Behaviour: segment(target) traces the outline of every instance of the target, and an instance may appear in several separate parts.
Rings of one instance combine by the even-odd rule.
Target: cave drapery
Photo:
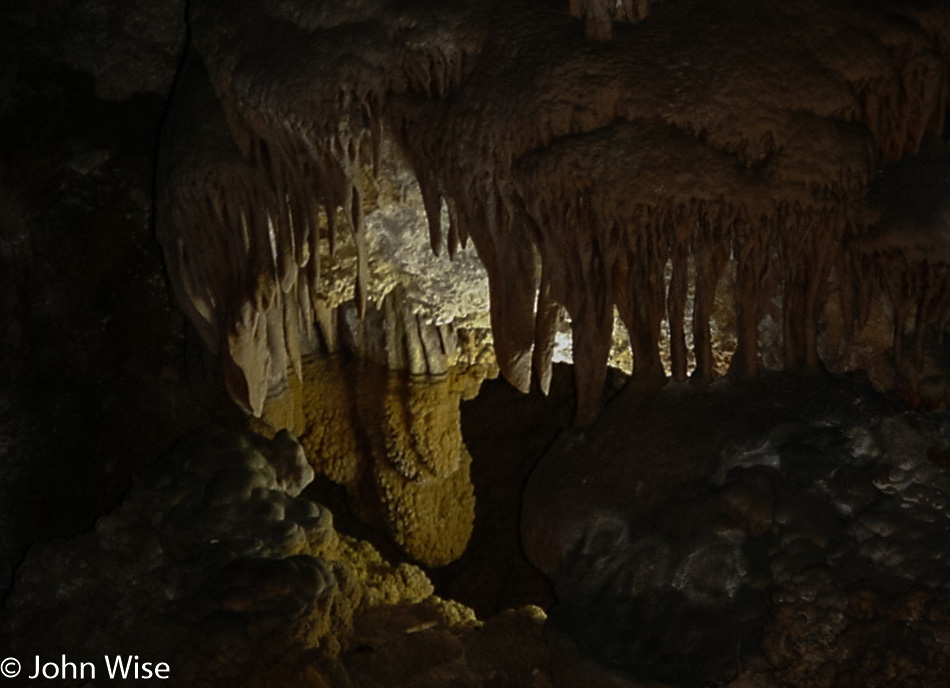
[[[550,686],[945,686],[950,663],[950,571],[944,555],[950,500],[950,419],[868,391],[863,376],[771,375],[654,388],[667,375],[702,378],[779,367],[877,370],[868,361],[920,367],[920,397],[950,405],[945,321],[950,310],[946,97],[948,24],[945,0],[719,0],[470,0],[189,0],[191,35],[161,143],[156,216],[177,303],[224,371],[232,395],[261,418],[241,414],[203,370],[168,296],[150,225],[153,139],[184,41],[184,0],[11,0],[0,8],[0,118],[0,280],[4,282],[0,369],[0,627],[9,657],[61,666],[114,653],[170,663],[173,685]],[[471,336],[397,288],[376,239],[405,250],[412,233],[464,266],[477,250],[490,268],[500,363],[520,388],[548,386],[549,328],[568,310],[575,328],[583,421],[596,410],[605,322],[620,313],[630,329],[641,384],[626,385],[584,431],[570,431],[573,370],[555,365],[548,398],[495,381],[466,405],[481,379],[450,355]],[[420,192],[395,212],[392,150],[422,183],[434,233],[428,242]],[[358,243],[363,265],[358,301],[327,280],[356,273]],[[306,356],[353,345],[356,356]],[[624,377],[608,370],[607,395]]]
[[[383,138],[395,141],[419,182],[429,220],[432,249],[450,253],[471,240],[488,272],[496,356],[502,373],[517,389],[548,388],[556,323],[562,307],[572,320],[579,423],[591,422],[600,406],[615,307],[630,335],[635,377],[657,381],[665,375],[657,352],[662,319],[668,318],[672,375],[687,378],[686,295],[694,289],[692,329],[697,378],[712,377],[710,302],[728,262],[734,263],[737,342],[731,369],[748,376],[757,372],[759,311],[767,299],[781,299],[785,367],[818,368],[817,323],[834,270],[843,314],[849,325],[867,311],[867,279],[906,281],[906,265],[889,268],[883,244],[900,253],[908,233],[892,225],[885,240],[870,240],[866,189],[879,167],[940,144],[945,132],[950,51],[950,9],[937,2],[846,2],[732,0],[509,2],[239,0],[195,0],[190,6],[191,45],[167,121],[158,178],[159,232],[177,299],[209,348],[219,353],[232,397],[257,414],[267,393],[333,326],[320,290],[320,241],[327,240],[332,256],[338,231],[352,232],[360,259],[354,298],[365,310],[367,269],[363,226]],[[946,229],[930,235],[931,286],[895,295],[895,347],[915,297],[918,332],[946,317]],[[442,203],[448,207],[448,227],[441,226]]]

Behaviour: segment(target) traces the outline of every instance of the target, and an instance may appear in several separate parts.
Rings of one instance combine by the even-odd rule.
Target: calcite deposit
[[[119,508],[98,521],[95,530],[72,540],[35,547],[18,570],[13,590],[5,602],[2,627],[6,653],[28,664],[34,655],[99,661],[104,652],[169,664],[171,686],[467,686],[486,685],[487,680],[504,680],[509,685],[548,687],[546,647],[541,637],[544,613],[535,607],[512,610],[484,624],[467,607],[435,597],[427,576],[415,565],[390,565],[368,544],[337,534],[329,510],[297,495],[306,480],[302,450],[285,434],[272,441],[212,429],[188,436],[140,477]],[[95,683],[107,685],[104,665]]]
[[[356,251],[356,307],[361,315],[368,309],[371,270],[365,227],[384,141],[393,141],[419,183],[433,250],[445,246],[451,256],[470,238],[488,274],[495,350],[501,372],[518,389],[547,388],[562,308],[571,318],[578,396],[578,421],[591,422],[599,407],[616,308],[629,333],[636,377],[657,383],[666,378],[659,354],[662,320],[668,319],[672,376],[682,380],[688,373],[684,315],[693,281],[692,337],[697,377],[712,379],[711,300],[729,262],[735,271],[735,372],[750,376],[760,370],[760,326],[767,303],[778,298],[783,367],[816,369],[819,365],[818,329],[832,274],[842,263],[842,243],[867,231],[866,186],[879,164],[892,162],[942,139],[947,104],[950,16],[942,5],[789,2],[780,4],[733,0],[724,8],[697,0],[655,3],[578,0],[566,8],[546,3],[447,3],[391,3],[380,1],[342,9],[323,2],[193,3],[190,12],[193,41],[174,109],[189,113],[167,128],[160,205],[160,232],[181,304],[222,359],[234,397],[258,414],[264,394],[311,343],[313,323],[324,318],[320,303],[321,243],[328,242],[331,265],[340,231],[352,235]],[[200,152],[205,136],[227,148],[227,165],[215,151]],[[845,317],[868,306],[844,302]]]
[[[950,91],[950,5],[941,0],[7,0],[0,4],[0,562],[0,637],[7,656],[84,659],[121,654],[170,664],[173,686],[544,686],[791,688],[877,686],[944,688],[950,662],[947,532],[950,378],[948,374],[947,114]],[[463,443],[459,407],[496,368],[508,380],[485,397]],[[154,464],[171,438],[212,421],[230,429],[188,435]],[[573,382],[551,366],[570,345]],[[631,384],[604,366],[623,359]]]
[[[294,424],[316,472],[347,488],[353,508],[367,521],[383,529],[412,558],[433,567],[451,562],[463,552],[471,533],[476,499],[470,478],[471,457],[462,440],[459,413],[460,400],[474,396],[485,373],[480,367],[464,371],[454,366],[440,377],[407,375],[404,371],[392,371],[381,365],[357,361],[348,363],[335,358],[310,358],[303,365],[303,385],[293,384],[288,402],[295,406],[292,420],[286,413],[279,417],[266,405],[264,417],[275,425]]]
[[[950,214],[945,200],[950,174],[950,158],[943,147],[924,151],[916,156],[909,156],[883,169],[875,179],[871,188],[871,199],[874,222],[866,234],[851,240],[849,247],[854,257],[855,269],[852,292],[860,295],[854,301],[863,305],[863,311],[856,314],[858,328],[868,321],[867,311],[875,299],[866,292],[879,289],[892,314],[893,330],[893,354],[903,373],[911,375],[925,371],[925,343],[938,338],[941,344],[950,312]],[[912,344],[905,352],[905,339],[909,333]]]

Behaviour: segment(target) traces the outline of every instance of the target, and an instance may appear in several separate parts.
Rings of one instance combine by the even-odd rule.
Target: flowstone
[[[346,488],[354,510],[365,521],[382,528],[413,559],[429,566],[440,566],[455,560],[464,551],[474,524],[475,497],[470,478],[471,457],[462,440],[459,404],[477,392],[486,368],[453,366],[440,376],[414,376],[371,363],[331,357],[306,359],[303,366],[303,385],[291,382],[290,398],[295,410],[292,424],[317,473]],[[265,404],[264,421],[273,417]]]
[[[18,569],[14,587],[3,608],[2,635],[10,640],[5,651],[29,668],[33,656],[98,660],[106,652],[170,665],[170,686],[376,686],[380,685],[477,686],[499,676],[514,685],[547,687],[547,650],[541,638],[544,613],[527,607],[483,624],[465,606],[435,597],[431,583],[420,569],[409,564],[389,565],[369,544],[336,534],[329,511],[296,495],[308,479],[301,447],[285,434],[272,441],[212,429],[187,437],[140,477],[119,508],[99,520],[94,531],[70,540],[36,546]],[[98,666],[96,683],[105,678],[106,666]],[[491,654],[490,647],[505,646],[505,653]]]

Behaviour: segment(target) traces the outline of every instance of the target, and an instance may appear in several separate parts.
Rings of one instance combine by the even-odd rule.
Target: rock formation
[[[185,438],[141,477],[117,510],[99,521],[94,531],[71,540],[36,548],[18,570],[14,591],[6,603],[2,629],[10,656],[95,659],[96,683],[108,684],[102,654],[137,656],[142,660],[169,665],[169,686],[270,686],[483,685],[486,680],[506,680],[512,685],[548,687],[546,647],[541,636],[544,613],[535,607],[512,610],[483,625],[467,607],[434,596],[432,585],[420,569],[408,564],[390,565],[368,544],[337,534],[330,511],[298,495],[312,477],[300,446],[285,434],[269,442],[221,431],[204,431]]]
[[[941,685],[950,654],[943,631],[950,608],[950,573],[942,553],[950,491],[946,470],[950,438],[947,414],[928,416],[907,412],[861,387],[771,374],[755,382],[720,381],[703,390],[685,386],[650,396],[631,388],[613,400],[588,436],[563,436],[539,462],[525,489],[522,520],[523,542],[529,558],[553,580],[558,601],[549,611],[548,632],[553,646],[591,658],[597,670],[575,684],[594,684],[600,670],[618,671],[618,686],[637,685],[637,676],[658,680],[670,686],[713,685],[744,686]],[[624,417],[638,417],[640,425],[617,423]],[[555,684],[568,686],[555,668]]]
[[[863,308],[859,316],[859,325],[866,322],[868,305],[875,299],[864,291],[878,287],[891,308],[893,327],[893,355],[906,371],[923,371],[926,340],[934,335],[941,340],[950,314],[950,217],[945,199],[947,186],[950,181],[950,164],[944,149],[922,151],[920,155],[906,157],[884,168],[872,182],[870,198],[876,217],[868,232],[853,239],[849,244],[855,265],[854,290],[862,294],[856,300]],[[912,352],[908,355],[904,351],[904,339],[907,332],[913,332]]]
[[[684,314],[690,278],[694,281],[693,334],[697,377],[711,379],[710,302],[727,262],[734,263],[737,348],[731,368],[746,376],[760,369],[758,328],[764,302],[780,298],[784,367],[814,369],[819,365],[817,328],[832,271],[842,262],[842,243],[867,231],[866,187],[877,165],[894,161],[943,136],[948,90],[947,52],[950,18],[941,5],[731,2],[726,8],[697,0],[655,3],[571,2],[571,11],[587,28],[555,3],[454,3],[391,3],[380,1],[351,6],[317,2],[192,3],[192,48],[167,129],[160,230],[179,300],[224,365],[232,395],[256,413],[291,361],[298,369],[300,352],[313,348],[313,322],[320,320],[320,242],[327,239],[332,257],[338,231],[351,232],[357,253],[356,300],[360,314],[367,310],[369,270],[364,225],[383,140],[394,140],[419,181],[434,250],[445,244],[450,255],[470,238],[488,272],[496,357],[502,373],[518,389],[547,388],[558,313],[563,307],[572,321],[580,423],[592,421],[600,402],[615,306],[630,335],[636,377],[656,381],[664,377],[658,353],[660,322],[669,318],[672,375],[682,380],[687,374]],[[442,203],[448,209],[448,227],[442,228]]]
[[[470,477],[471,458],[462,441],[459,414],[460,400],[475,395],[484,373],[460,373],[454,368],[440,377],[410,376],[362,361],[343,365],[339,360],[315,358],[303,363],[303,385],[292,383],[292,402],[300,412],[296,429],[316,472],[347,488],[354,508],[365,520],[382,528],[415,560],[430,566],[445,565],[462,554],[471,532],[474,518],[474,495]]]
[[[84,659],[117,652],[170,661],[181,685],[637,686],[763,688],[869,685],[941,688],[946,684],[948,589],[945,561],[948,436],[946,157],[950,10],[940,0],[467,0],[188,0],[178,0],[8,0],[0,6],[0,539],[0,631],[12,656]],[[497,367],[509,381],[458,408]],[[619,347],[632,378],[604,369]],[[574,369],[551,367],[570,340]]]

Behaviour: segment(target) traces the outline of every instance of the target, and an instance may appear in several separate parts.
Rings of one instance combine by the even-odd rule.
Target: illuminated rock
[[[365,227],[385,140],[393,141],[418,181],[432,247],[453,254],[470,238],[488,274],[495,353],[501,373],[518,389],[546,388],[562,308],[571,318],[580,423],[590,423],[599,407],[615,306],[630,335],[634,373],[656,384],[665,378],[658,351],[662,320],[668,319],[671,372],[679,380],[688,374],[684,316],[691,289],[696,376],[707,381],[713,376],[710,326],[711,302],[728,264],[735,274],[735,373],[749,376],[760,370],[760,325],[772,300],[781,304],[766,339],[780,338],[785,368],[819,368],[819,322],[844,240],[866,232],[865,188],[877,164],[896,160],[942,137],[948,91],[946,38],[950,22],[945,7],[898,7],[890,14],[875,6],[797,2],[777,6],[734,0],[728,11],[699,2],[613,3],[589,0],[571,3],[570,12],[585,19],[589,41],[576,18],[540,5],[493,12],[493,3],[396,4],[379,2],[341,9],[323,3],[267,2],[260,6],[198,2],[191,7],[192,53],[175,105],[185,116],[169,119],[159,202],[163,242],[180,303],[222,358],[234,397],[259,414],[264,394],[313,341],[314,323],[325,320],[319,287],[321,237],[326,237],[334,261],[338,233],[347,229],[355,248],[356,311],[367,313],[372,268]]]
[[[544,613],[537,609],[517,609],[483,625],[467,607],[433,596],[433,586],[419,567],[389,564],[367,543],[337,534],[327,509],[285,491],[284,454],[289,440],[282,436],[273,442],[220,431],[202,431],[183,440],[138,480],[120,507],[99,521],[94,531],[70,540],[36,546],[18,571],[13,590],[5,602],[2,626],[9,656],[67,657],[99,664],[95,680],[106,679],[103,652],[169,664],[171,686],[381,685],[469,686],[499,675],[518,685],[549,686],[546,648],[541,637]],[[490,653],[497,645],[506,647],[504,653]]]

